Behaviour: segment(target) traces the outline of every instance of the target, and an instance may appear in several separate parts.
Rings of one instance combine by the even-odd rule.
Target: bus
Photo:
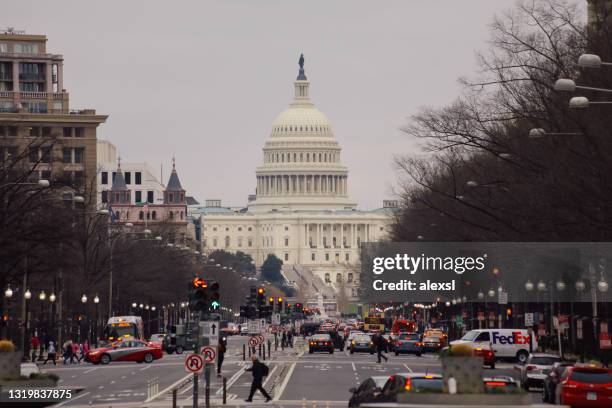
[[[145,340],[144,335],[143,319],[139,316],[116,316],[109,319],[104,329],[103,339],[110,342],[122,340],[128,338],[132,339]]]
[[[381,333],[385,331],[385,319],[383,313],[379,312],[370,312],[364,319],[364,330],[367,332],[377,331]]]
[[[413,333],[417,331],[416,323],[413,321],[396,319],[393,323],[391,332],[396,335],[400,333],[400,332],[404,332]]]

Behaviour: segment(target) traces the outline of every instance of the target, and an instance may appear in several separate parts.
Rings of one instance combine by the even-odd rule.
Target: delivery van
[[[537,340],[534,336],[530,336],[527,329],[510,329],[484,329],[472,330],[468,332],[460,339],[450,342],[451,346],[455,344],[468,344],[475,348],[480,347],[486,347],[492,349],[496,358],[515,358],[520,363],[524,363],[528,357],[530,352],[537,349]],[[531,340],[531,350],[529,344]]]

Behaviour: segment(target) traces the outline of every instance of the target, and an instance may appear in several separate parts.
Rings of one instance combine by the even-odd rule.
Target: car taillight
[[[416,345],[416,346],[421,347],[425,344],[421,342],[417,342]]]
[[[310,342],[310,345],[315,345],[315,343],[314,342]]]
[[[332,344],[329,342],[324,343],[329,346],[330,345]]]
[[[527,371],[531,371],[536,369],[537,367],[533,365],[528,365],[526,368]]]
[[[404,388],[406,391],[410,391],[411,387],[411,379],[409,378],[407,378],[405,384]]]
[[[575,389],[573,388],[578,388],[578,383],[577,383],[569,379],[562,383],[563,384],[563,388],[570,388]]]
[[[396,344],[397,346],[401,346],[403,343],[401,341],[397,341]]]
[[[501,381],[487,381],[486,384],[488,386],[506,386],[506,383]]]

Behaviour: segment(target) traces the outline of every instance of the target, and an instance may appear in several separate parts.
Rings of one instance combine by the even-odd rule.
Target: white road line
[[[413,372],[412,368],[411,370],[410,368],[407,364],[403,364],[409,372]]]
[[[226,383],[226,387],[229,391],[229,389],[238,379],[245,371],[241,369],[239,369],[236,373],[235,372]],[[222,386],[217,390],[216,394],[221,394],[223,390]]]
[[[281,398],[280,397],[284,391],[292,375],[296,365],[295,361],[290,367],[287,373],[285,378],[280,386],[273,399],[273,401],[277,401]]]
[[[143,371],[152,367],[153,366],[149,365],[147,366],[146,366],[140,369],[140,371]]]
[[[273,374],[277,369],[279,366],[280,365],[275,365],[268,375],[265,382],[262,384],[264,388],[265,387],[266,387],[269,382],[273,376]]]
[[[90,394],[90,392],[85,392],[73,398],[65,400],[65,401],[54,406],[56,407],[60,407],[70,402],[76,401],[76,400],[81,398],[85,396]]]
[[[99,367],[96,367],[89,369],[83,372],[83,374],[87,374],[88,373],[99,369]]]
[[[167,387],[161,390],[161,391],[144,401],[146,403],[150,402],[157,398],[159,396],[164,394],[180,384],[185,381],[193,375],[191,374],[187,374],[187,375],[183,377],[174,383]]]
[[[353,371],[356,372],[356,367],[354,363],[351,363]]]

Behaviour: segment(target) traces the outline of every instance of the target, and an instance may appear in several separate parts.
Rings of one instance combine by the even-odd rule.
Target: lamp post
[[[100,298],[96,295],[93,300],[95,305],[94,312],[94,323],[93,338],[95,341],[96,346],[98,342],[98,333],[99,321],[98,323],[99,315],[99,306]]]
[[[5,317],[5,321],[6,329],[5,336],[8,340],[10,337],[10,301],[13,295],[13,291],[10,286],[8,286],[4,293],[7,305],[7,311],[5,316],[3,313],[3,320]]]

